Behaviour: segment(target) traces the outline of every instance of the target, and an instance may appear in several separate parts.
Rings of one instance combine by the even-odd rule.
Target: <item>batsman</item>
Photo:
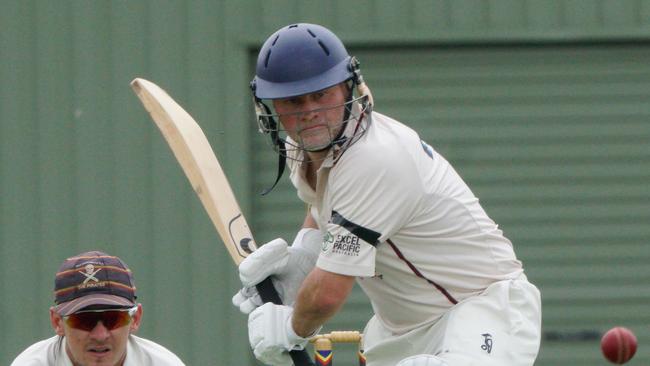
[[[261,48],[251,86],[260,131],[267,135],[279,156],[278,179],[287,165],[299,198],[309,206],[303,225],[290,246],[282,238],[270,241],[245,259],[238,268],[243,287],[233,298],[234,305],[248,315],[249,340],[258,360],[271,365],[292,365],[287,351],[304,348],[310,337],[318,333],[324,323],[341,309],[356,282],[369,298],[374,314],[363,329],[367,366],[516,366],[534,365],[541,339],[541,306],[539,290],[529,282],[509,240],[480,206],[479,201],[448,161],[408,126],[374,110],[373,98],[361,74],[358,60],[350,56],[338,36],[320,25],[302,23],[285,26],[270,36]],[[253,285],[271,275],[285,305],[263,304]]]

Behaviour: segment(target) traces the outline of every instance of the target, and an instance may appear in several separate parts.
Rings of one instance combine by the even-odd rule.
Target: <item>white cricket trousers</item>
[[[364,347],[368,366],[394,366],[401,360],[409,356],[420,354],[433,354],[451,366],[532,366],[538,353],[541,339],[541,303],[539,290],[522,275],[517,279],[497,282],[491,285],[480,295],[463,300],[451,308],[438,320],[400,335],[396,335],[387,330],[374,315],[364,329]]]

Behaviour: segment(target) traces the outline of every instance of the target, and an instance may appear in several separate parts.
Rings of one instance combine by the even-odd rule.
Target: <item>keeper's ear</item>
[[[130,324],[130,331],[133,333],[137,332],[140,326],[142,320],[143,310],[142,305],[138,303],[136,312],[133,316],[132,320]]]
[[[60,336],[64,336],[65,335],[63,322],[64,321],[61,315],[60,315],[55,311],[53,307],[51,307],[50,310],[50,319],[51,325],[56,334]]]

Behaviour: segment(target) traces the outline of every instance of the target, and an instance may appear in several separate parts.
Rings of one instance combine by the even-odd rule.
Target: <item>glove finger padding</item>
[[[240,311],[245,314],[248,314],[256,308],[263,304],[263,302],[257,290],[253,287],[244,287],[232,297],[232,304],[239,308]]]
[[[252,287],[273,274],[280,274],[286,266],[289,260],[289,256],[288,245],[284,239],[279,238],[263,245],[243,260],[239,266],[239,273],[240,279],[244,287]]]

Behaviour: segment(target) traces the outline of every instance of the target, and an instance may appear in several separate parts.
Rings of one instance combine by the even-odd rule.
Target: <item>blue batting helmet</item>
[[[351,58],[341,40],[333,33],[323,26],[305,23],[300,23],[287,26],[277,31],[266,40],[259,53],[256,68],[256,75],[251,84],[256,99],[274,99],[291,97],[306,94],[325,89],[345,81],[354,77],[354,70],[351,66]]]

